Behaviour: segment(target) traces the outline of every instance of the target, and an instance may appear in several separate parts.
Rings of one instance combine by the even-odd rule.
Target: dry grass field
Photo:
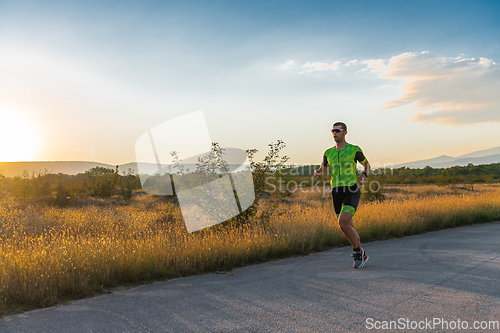
[[[334,218],[330,195],[302,189],[287,200],[260,201],[257,215],[250,223],[238,226],[216,226],[206,230],[189,234],[185,230],[180,209],[172,203],[151,196],[136,197],[127,205],[115,200],[90,200],[80,207],[60,208],[17,203],[9,198],[0,199],[0,313],[5,314],[54,304],[103,292],[119,285],[141,283],[208,272],[226,271],[236,267],[286,256],[310,253],[348,244]],[[363,242],[397,237],[457,226],[496,220],[500,218],[500,186],[496,184],[447,187],[428,185],[412,185],[386,186],[386,201],[362,203],[353,219]]]

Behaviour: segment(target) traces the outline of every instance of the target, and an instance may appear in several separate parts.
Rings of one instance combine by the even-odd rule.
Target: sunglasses
[[[344,130],[342,129],[332,129],[331,132],[334,133],[344,132]]]

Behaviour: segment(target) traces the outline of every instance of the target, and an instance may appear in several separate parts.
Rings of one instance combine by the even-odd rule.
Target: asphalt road
[[[363,269],[356,270],[352,268],[351,250],[347,247],[238,269],[224,274],[211,274],[177,279],[134,288],[117,290],[111,294],[72,302],[68,304],[6,317],[0,319],[0,332],[371,332],[390,324],[395,332],[474,332],[500,332],[500,328],[488,329],[500,321],[500,222],[446,230],[392,240],[364,244],[370,259]]]

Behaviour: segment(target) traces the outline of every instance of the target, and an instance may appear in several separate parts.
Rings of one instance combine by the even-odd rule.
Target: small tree
[[[60,207],[67,207],[70,203],[71,199],[71,195],[67,185],[63,179],[62,175],[58,175],[57,180],[57,185],[55,193],[55,197],[53,201],[53,204]]]
[[[7,191],[6,178],[3,174],[0,173],[0,198],[4,196]]]
[[[112,169],[101,167],[95,167],[90,169],[86,173],[87,177],[87,190],[89,195],[93,197],[98,197],[102,198],[109,197],[116,193],[117,185],[117,181],[116,172]]]
[[[138,181],[137,177],[133,174],[131,169],[129,167],[127,175],[124,175],[121,179],[122,188],[121,195],[124,199],[129,200],[133,197],[133,191],[138,188],[139,185],[140,187],[140,181]]]
[[[287,170],[288,166],[286,164],[290,157],[284,156],[280,157],[281,150],[287,146],[282,140],[279,140],[275,143],[270,143],[268,153],[262,162],[255,162],[254,160],[255,154],[259,151],[256,149],[245,150],[250,161],[250,168],[253,174],[255,193],[257,198],[273,196],[290,196],[292,193],[288,184],[292,177]]]
[[[22,201],[26,201],[31,197],[33,189],[33,185],[30,181],[30,178],[28,173],[25,169],[22,175],[22,177],[16,176],[13,180],[13,191],[14,197]]]
[[[32,182],[32,197],[39,199],[44,198],[48,198],[52,195],[51,176],[53,175],[48,174],[46,169],[44,172],[39,172],[37,176],[33,173],[30,181]]]
[[[385,200],[385,196],[384,192],[383,185],[381,182],[374,180],[366,182],[364,185],[361,186],[361,200],[365,202],[374,201],[381,201]]]

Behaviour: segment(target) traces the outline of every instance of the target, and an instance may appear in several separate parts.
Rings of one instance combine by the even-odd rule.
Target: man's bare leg
[[[339,219],[339,224],[341,229],[346,237],[350,243],[353,249],[360,247],[360,238],[354,227],[352,219],[353,214],[346,212],[341,212]]]

